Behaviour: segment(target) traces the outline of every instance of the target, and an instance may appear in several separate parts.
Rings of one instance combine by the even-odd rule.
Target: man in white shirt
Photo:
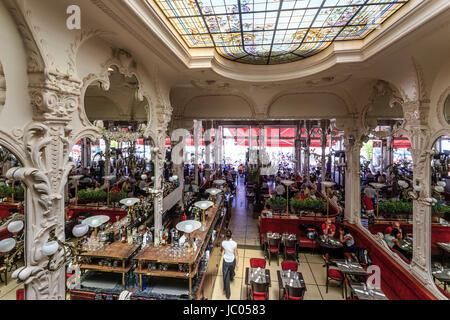
[[[233,280],[235,275],[235,269],[238,270],[238,256],[237,243],[231,239],[232,234],[231,230],[226,230],[226,239],[222,243],[222,251],[224,251],[223,264],[223,273],[224,289],[227,299],[230,299],[230,280]]]

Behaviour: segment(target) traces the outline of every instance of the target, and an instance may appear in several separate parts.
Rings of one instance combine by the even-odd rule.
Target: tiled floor
[[[16,291],[20,289],[24,288],[23,282],[22,284],[18,284],[16,279],[11,279],[11,274],[13,273],[8,273],[8,284],[6,287],[4,281],[0,282],[0,300],[16,300]],[[4,279],[4,274],[1,275],[2,279],[3,281]]]
[[[252,218],[252,207],[247,208],[245,198],[245,188],[242,178],[239,182],[233,206],[232,216],[229,227],[233,233],[232,237],[238,244],[239,268],[234,279],[231,283],[231,300],[247,300],[244,270],[250,265],[250,258],[264,258],[264,253],[259,247],[258,220]],[[306,300],[342,300],[342,291],[338,284],[331,282],[327,294],[325,283],[326,279],[322,256],[318,254],[305,253],[299,255],[300,262],[299,267],[299,272],[301,272],[305,281],[307,288],[304,298]],[[277,264],[276,258],[272,258],[269,266],[268,260],[266,268],[270,270],[272,283],[270,288],[269,295],[269,300],[279,300],[279,294],[278,282],[276,276],[276,271],[281,269],[282,256],[279,260],[280,265]],[[223,288],[222,266],[220,263],[218,275],[216,279],[212,299],[215,300],[226,300]]]

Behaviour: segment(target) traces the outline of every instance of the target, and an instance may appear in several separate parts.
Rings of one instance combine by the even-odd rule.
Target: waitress
[[[230,280],[233,281],[235,274],[235,269],[238,270],[238,256],[237,243],[231,239],[232,234],[231,230],[226,230],[226,240],[223,241],[221,251],[224,251],[223,262],[223,273],[224,289],[227,299],[230,299]]]

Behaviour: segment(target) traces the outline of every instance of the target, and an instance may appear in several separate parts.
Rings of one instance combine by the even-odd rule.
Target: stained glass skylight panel
[[[214,47],[221,56],[234,61],[253,64],[276,64],[299,60],[323,51],[334,41],[356,40],[363,39],[410,0],[146,0],[154,1],[190,48]]]

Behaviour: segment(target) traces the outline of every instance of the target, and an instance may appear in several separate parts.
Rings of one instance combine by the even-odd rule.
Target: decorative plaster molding
[[[100,30],[96,29],[97,30],[82,30],[72,43],[70,45],[69,49],[66,50],[68,57],[68,67],[67,74],[72,74],[77,75],[77,65],[76,60],[79,49],[83,43],[90,39],[90,38],[103,36],[108,35],[112,35],[115,33]]]
[[[40,73],[44,72],[46,64],[44,61],[43,55],[41,54],[42,50],[39,46],[34,35],[31,27],[25,16],[19,6],[17,1],[11,0],[4,0],[3,2],[11,14],[17,25],[17,27],[21,35],[26,49],[28,70],[29,73]]]
[[[2,64],[0,63],[0,112],[1,112],[4,105],[5,105],[6,99],[6,81]]]
[[[442,127],[450,130],[450,123],[447,121],[445,113],[445,104],[447,100],[450,96],[450,86],[448,86],[440,96],[436,107],[437,117]]]

